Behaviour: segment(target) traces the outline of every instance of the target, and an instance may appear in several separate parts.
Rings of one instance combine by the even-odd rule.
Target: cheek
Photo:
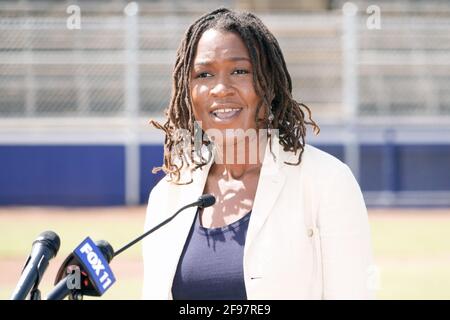
[[[196,87],[197,95],[198,95],[200,99],[206,99],[208,97],[208,93],[210,89],[207,85],[196,85]]]
[[[248,106],[252,106],[252,107],[256,106],[259,100],[259,98],[257,95],[253,85],[253,82],[249,79],[248,81],[242,82],[239,86],[241,94],[241,96],[245,101]]]
[[[253,115],[256,111],[257,106],[261,100],[255,91],[252,83],[251,83],[244,86],[241,86],[241,96],[245,101],[246,105],[250,107]]]
[[[204,106],[205,103],[208,96],[208,87],[204,85],[193,85],[191,91],[191,96],[194,103],[194,108],[198,108]]]
[[[193,104],[193,108],[194,116],[198,119],[201,115],[202,111],[206,110],[206,101],[208,89],[206,86],[202,85],[193,85],[191,91],[191,95]]]

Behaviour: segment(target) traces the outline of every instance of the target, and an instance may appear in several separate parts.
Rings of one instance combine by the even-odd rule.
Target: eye
[[[237,69],[233,72],[239,74],[246,74],[251,73],[247,70],[245,69]]]
[[[195,78],[206,78],[210,76],[211,76],[211,74],[207,72],[201,72],[203,73],[199,73]]]

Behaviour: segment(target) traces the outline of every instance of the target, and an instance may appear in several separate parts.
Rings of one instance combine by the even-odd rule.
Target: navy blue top
[[[247,300],[243,272],[243,254],[247,230],[251,211],[237,221],[227,226],[216,228],[206,228],[201,225],[198,210],[179,261],[173,283],[172,292],[173,299],[196,300]]]

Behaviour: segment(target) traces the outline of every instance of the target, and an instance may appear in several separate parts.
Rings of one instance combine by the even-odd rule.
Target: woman
[[[144,298],[153,299],[364,299],[374,297],[369,284],[371,261],[370,232],[365,204],[359,187],[348,167],[332,156],[304,143],[307,125],[311,125],[317,134],[319,129],[306,106],[293,100],[291,79],[277,40],[255,15],[248,13],[239,13],[222,8],[202,16],[189,27],[178,50],[173,76],[173,92],[165,124],[151,123],[166,133],[164,165],[154,171],[163,170],[167,175],[152,190],[149,199],[145,230],[150,229],[166,219],[181,207],[196,200],[201,194],[210,193],[216,197],[216,204],[205,209],[189,208],[144,241]]]

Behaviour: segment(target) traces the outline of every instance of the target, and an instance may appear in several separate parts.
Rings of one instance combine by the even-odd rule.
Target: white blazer
[[[372,253],[368,215],[359,186],[347,165],[332,156],[309,145],[305,146],[301,164],[297,166],[283,164],[284,160],[296,163],[298,156],[276,147],[279,142],[275,137],[271,146],[278,159],[274,160],[267,146],[248,227],[243,259],[244,279],[248,299],[374,299]],[[143,299],[172,299],[171,289],[178,262],[196,213],[196,208],[189,208],[180,214],[172,221],[144,239],[143,248],[144,270]],[[145,230],[150,229],[170,216],[183,206],[195,201],[202,194],[212,161],[208,165],[194,172],[192,184],[176,185],[163,179],[152,189],[148,203]]]

